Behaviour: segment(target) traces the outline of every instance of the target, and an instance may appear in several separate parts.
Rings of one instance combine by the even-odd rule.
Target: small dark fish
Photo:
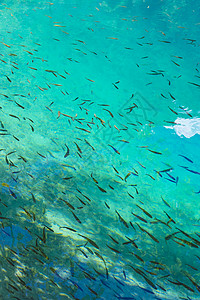
[[[81,252],[87,259],[88,257],[85,253],[84,251],[79,248],[77,250]]]
[[[136,191],[136,194],[139,194],[138,189],[135,187],[134,187]]]
[[[180,282],[180,281],[177,280],[177,282],[174,282],[168,279],[168,281],[172,283],[173,284],[177,285],[181,285],[184,286],[184,287],[192,292],[194,292],[194,290],[185,284]]]
[[[172,168],[168,168],[170,169],[167,169],[159,171],[159,173],[163,172],[166,173],[164,172],[168,172],[174,169]]]
[[[82,153],[81,149],[80,148],[76,142],[74,142],[79,152]]]
[[[45,227],[43,227],[43,238],[42,238],[44,243],[46,243],[46,238]]]
[[[16,291],[19,291],[19,289],[18,289],[13,285],[9,283],[7,284],[11,287]],[[11,263],[11,261],[6,258],[9,263],[13,266],[15,265]],[[17,299],[19,299],[18,296]],[[16,298],[15,296],[14,298]],[[8,289],[8,291],[9,291],[9,290]]]
[[[166,241],[172,238],[173,237],[175,237],[173,236],[177,234],[181,232],[176,232],[171,234],[170,234],[165,237],[165,239]]]
[[[97,295],[96,291],[93,290],[93,289],[86,285],[87,287],[90,291],[91,292],[96,296],[98,296],[98,293]]]
[[[117,250],[111,247],[106,244],[106,246],[114,252],[120,254],[120,251]]]
[[[123,271],[124,278],[126,281],[126,274],[124,270]]]
[[[67,229],[73,232],[77,232],[77,230],[64,226],[62,227],[58,227],[62,229],[62,228]]]
[[[129,252],[132,254],[139,260],[144,263],[144,260],[138,255],[132,252]]]
[[[183,59],[183,57],[177,56],[173,56],[173,57],[181,59]]]
[[[73,178],[73,176],[69,177],[62,178],[65,180],[68,180]]]
[[[79,286],[81,285],[79,285],[74,281],[70,279],[67,279],[77,288],[79,288],[83,293],[83,289]],[[76,300],[78,298],[72,297]],[[77,265],[80,267],[78,264]],[[72,295],[72,294],[71,293],[71,295]]]
[[[144,174],[150,177],[151,179],[155,180],[155,179],[152,175],[148,174]]]
[[[200,293],[200,287],[190,276],[186,273],[185,275],[193,284]],[[193,299],[189,298],[187,298],[191,300]]]
[[[149,280],[146,276],[142,275],[143,277],[146,281],[152,288],[157,289],[157,288],[153,283],[153,282]]]
[[[104,202],[107,208],[110,209],[110,206],[105,202]]]
[[[120,220],[125,226],[125,227],[129,228],[128,224],[127,223],[121,216],[117,211],[116,209],[115,211],[117,214]]]
[[[147,289],[140,286],[138,287],[140,288],[146,292],[152,294],[153,294],[155,293]]]
[[[22,159],[26,164],[27,160],[25,158],[20,155],[19,156],[20,158],[18,159]]]
[[[128,47],[124,47],[124,48],[130,50],[134,50],[132,48]]]
[[[162,290],[166,292],[166,289],[165,289],[161,286],[157,284],[157,286],[161,288]]]
[[[11,79],[6,75],[5,75],[9,82],[11,82]]]
[[[9,218],[4,217],[0,216],[0,219],[5,220],[9,220]]]
[[[84,238],[93,246],[98,249],[99,249],[98,245],[92,240],[89,238],[80,234],[77,234],[80,236]]]
[[[177,63],[175,61],[171,60],[174,64],[180,67],[181,66]]]
[[[119,88],[116,84],[112,83],[115,87],[116,89],[120,89]]]
[[[16,150],[14,151],[9,152],[6,156],[8,156],[16,152]]]
[[[68,205],[68,207],[69,207],[73,210],[75,210],[74,206],[69,203],[68,201],[64,200],[61,198],[59,199],[64,202],[64,203]]]
[[[155,242],[159,243],[159,240],[157,239],[151,234],[147,231],[145,231]]]
[[[147,149],[149,151],[155,154],[157,154],[161,155],[163,153],[159,152],[153,150]]]
[[[166,199],[165,201],[161,195],[161,198],[165,205],[169,207],[170,209],[170,205],[166,202]]]
[[[15,101],[15,102],[20,108],[25,109],[25,107],[21,105]]]
[[[119,174],[119,173],[115,167],[113,166],[112,166],[116,173]]]
[[[31,128],[32,132],[34,132],[34,127],[30,124],[29,124]]]
[[[134,199],[134,198],[131,194],[127,192],[130,197]]]
[[[141,167],[144,167],[142,168],[146,169],[146,167],[142,165],[139,161],[137,161]]]
[[[171,124],[176,124],[177,126],[178,123],[172,121],[168,121],[164,120],[164,122]]]
[[[193,270],[198,271],[198,269],[188,264],[185,264],[188,266],[193,269]]]
[[[103,110],[108,111],[111,117],[114,117],[112,113],[108,110],[103,108]]]
[[[132,212],[131,213],[140,220],[146,223],[148,222],[143,218],[137,215]]]
[[[77,153],[80,158],[82,158],[81,154],[78,152]]]
[[[188,234],[182,230],[176,227],[177,231],[178,230],[183,234],[193,240],[196,244],[200,246],[200,241],[197,240],[192,237]]]
[[[79,201],[84,205],[86,205],[86,203],[77,196],[75,197],[78,198]]]
[[[34,123],[33,120],[30,119],[30,118],[26,118],[29,120],[33,123]]]
[[[125,236],[129,241],[123,243],[123,245],[131,244],[136,248],[138,249],[138,247],[136,243],[135,244],[135,240],[128,238],[130,237]]]
[[[162,97],[166,99],[168,98],[162,94],[161,95]]]
[[[183,110],[185,113],[191,117],[193,116],[187,111],[187,110],[180,106],[178,107]]]
[[[17,199],[17,197],[13,191],[9,188],[10,193],[13,198]]]
[[[94,147],[85,139],[84,139],[87,144],[91,147],[93,151],[95,151]]]
[[[160,40],[158,41],[160,42],[167,43],[172,43],[170,41]]]
[[[12,114],[10,114],[8,115],[19,120],[20,122],[20,118]]]
[[[192,243],[189,241],[175,237],[177,239],[181,241],[185,244],[189,246],[194,248],[198,248],[198,246],[193,243]]]
[[[114,239],[110,234],[109,236],[113,241],[114,243],[119,244],[119,242]]]
[[[127,178],[133,173],[131,172],[129,172],[125,177],[124,179],[126,183]]]
[[[136,230],[131,221],[130,220],[130,224],[133,229]]]
[[[30,219],[32,219],[32,215],[24,208],[20,206],[21,210],[22,208],[23,210],[27,215],[27,217],[28,215]],[[40,237],[39,238],[43,241]]]
[[[177,223],[164,211],[167,216],[170,220],[171,221],[175,224]]]
[[[98,182],[93,176],[91,172],[91,176],[93,180],[97,185],[98,183]]]
[[[68,155],[69,157],[69,149],[67,145],[65,143],[65,145],[67,149],[67,151],[65,155],[64,156],[65,159]]]
[[[165,172],[165,174],[169,176],[172,180],[176,181],[176,178],[169,174],[170,173]]]
[[[36,203],[36,201],[35,197],[31,192],[33,202]]]
[[[107,191],[102,188],[96,184],[96,185],[99,189],[101,192],[107,193]]]
[[[124,284],[113,275],[113,277],[117,282],[123,286],[126,286]]]
[[[118,154],[120,154],[120,152],[111,145],[108,144],[108,146],[109,146]]]
[[[168,107],[174,114],[178,115],[178,113],[168,106]]]
[[[176,184],[177,184],[177,181],[176,180],[172,180],[168,178],[163,178],[165,179]],[[177,178],[178,178],[178,177],[177,176]]]
[[[0,135],[2,136],[11,135],[8,133],[3,132],[3,134],[1,131]]]
[[[145,74],[152,75],[160,75],[164,76],[162,72],[154,72],[152,73],[147,73]]]
[[[1,95],[2,95],[7,98],[8,98],[10,97],[4,94],[0,94]]]
[[[159,241],[151,234],[146,230],[143,228],[138,224],[137,224],[140,229],[144,232],[148,234],[155,242],[159,243]]]
[[[194,174],[200,175],[200,172],[195,171],[187,168],[186,170]]]
[[[106,284],[104,280],[100,279],[100,280],[104,286],[105,285],[107,288],[111,289],[109,285]],[[99,275],[101,275],[100,273]]]
[[[193,163],[193,161],[187,157],[183,155],[180,154],[178,155],[184,158],[188,161],[192,163]]]
[[[77,222],[81,224],[81,222],[79,218],[71,211],[73,215]]]
[[[47,157],[43,155],[38,152],[37,153],[38,155],[44,158],[45,158]]]
[[[191,82],[187,82],[190,84],[194,85],[198,87],[200,87],[200,84],[193,83]]]
[[[79,190],[77,189],[78,192],[88,200],[91,201],[90,198],[85,195]]]
[[[106,264],[104,259],[98,252],[94,252],[97,256],[98,257],[103,261],[106,266]]]
[[[176,100],[174,96],[169,92],[170,96],[173,100]]]
[[[145,210],[138,205],[136,203],[136,206],[142,210],[148,217],[152,218],[152,215],[150,214]]]
[[[46,225],[44,225],[49,231],[54,232],[51,228]]]
[[[195,194],[199,194],[200,193],[200,189],[198,192],[194,192]]]
[[[92,132],[83,128],[78,127],[76,126],[77,129],[90,133]]]

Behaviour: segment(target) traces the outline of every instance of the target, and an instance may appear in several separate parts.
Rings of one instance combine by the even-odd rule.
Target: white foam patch
[[[175,121],[177,124],[173,126],[163,126],[168,129],[173,129],[179,137],[180,136],[185,136],[186,138],[190,138],[196,134],[199,134],[200,136],[200,118],[187,119],[181,118],[177,118]]]

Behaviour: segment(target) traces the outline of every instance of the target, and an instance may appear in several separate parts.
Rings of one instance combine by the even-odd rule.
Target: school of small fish
[[[198,62],[194,62],[190,81],[184,81],[184,58],[181,50],[173,54],[175,41],[162,31],[156,30],[156,41],[151,36],[151,28],[141,29],[142,35],[137,37],[127,30],[136,23],[145,21],[143,16],[129,17],[124,2],[115,9],[121,9],[125,17],[118,19],[126,29],[125,37],[115,28],[116,24],[104,24],[101,20],[102,10],[107,7],[103,2],[91,8],[92,13],[78,16],[76,4],[68,10],[75,14],[67,13],[59,20],[56,6],[63,5],[58,2],[42,2],[33,8],[15,10],[5,4],[0,4],[0,12],[10,23],[0,39],[1,86],[0,91],[0,228],[0,271],[0,299],[49,299],[189,299],[200,299],[200,233],[198,229],[199,191],[193,183],[198,181],[200,173],[197,162],[183,149],[173,156],[173,151],[165,137],[154,140],[156,128],[177,125],[177,116],[191,119],[197,116],[195,111],[181,103],[179,92],[179,82],[183,79],[183,84],[188,86],[190,93],[198,93],[200,73]],[[134,85],[127,91],[124,82],[124,70],[119,69],[122,58],[134,52],[132,67],[137,76],[147,78],[143,89],[154,87],[155,94],[149,93],[148,101],[135,90]],[[165,57],[173,71],[169,72],[163,66],[156,63],[156,52],[151,49],[158,45],[166,50]],[[181,41],[192,49],[200,46],[198,38],[185,36]],[[191,216],[189,211],[192,204],[182,205],[182,194],[196,206],[197,215]],[[154,104],[153,97],[159,99],[161,112],[157,120],[157,108]],[[120,48],[121,57],[115,56],[116,47]],[[111,79],[112,67],[117,75]],[[158,77],[165,87],[157,83]],[[185,28],[176,24],[179,31]],[[22,16],[28,21],[23,25]],[[20,26],[25,29],[18,32]],[[102,52],[102,43],[106,44]],[[45,32],[46,25],[50,31]],[[99,63],[103,69],[98,69]]]

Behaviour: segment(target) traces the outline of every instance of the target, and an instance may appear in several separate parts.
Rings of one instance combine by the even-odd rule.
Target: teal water
[[[1,225],[0,238],[0,299],[189,299],[199,299],[200,229],[199,205],[200,189],[199,135],[200,131],[199,104],[200,88],[199,49],[199,10],[198,1],[101,1],[73,1],[57,0],[53,2],[39,1],[8,1],[0,5],[1,22],[0,51],[1,80],[0,95],[0,219]]]

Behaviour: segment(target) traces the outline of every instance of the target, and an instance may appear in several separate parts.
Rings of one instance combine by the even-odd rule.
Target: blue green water
[[[0,35],[0,64],[1,68],[0,107],[0,225],[0,299],[143,299],[199,299],[200,237],[200,204],[200,164],[199,159],[200,133],[199,102],[200,93],[199,40],[199,1],[141,1],[137,0],[105,1],[73,1],[57,0],[53,2],[39,1],[8,1],[0,5],[1,28]]]

